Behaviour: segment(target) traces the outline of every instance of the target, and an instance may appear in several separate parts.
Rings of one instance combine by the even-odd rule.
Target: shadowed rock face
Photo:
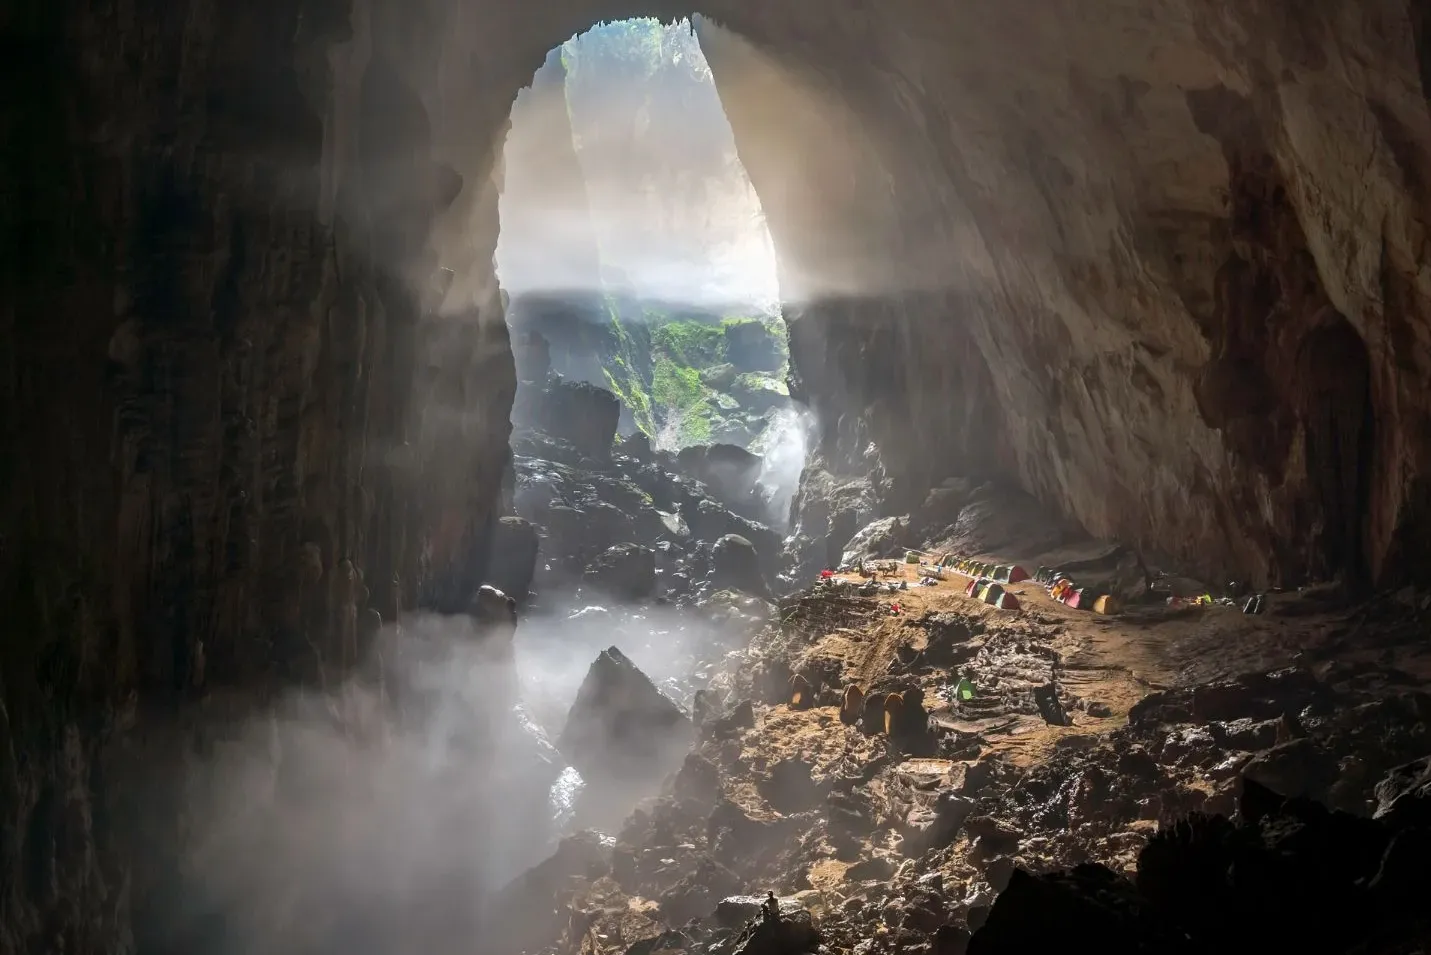
[[[602,18],[692,12],[678,3],[559,0],[539,8],[491,1],[260,0],[203,7],[32,5],[0,26],[15,68],[0,179],[17,184],[1,212],[0,371],[0,586],[10,636],[0,643],[0,814],[24,839],[28,870],[0,912],[0,952],[59,945],[72,952],[109,951],[139,932],[174,874],[163,861],[181,806],[128,796],[160,766],[178,766],[195,741],[171,727],[200,700],[241,712],[264,686],[334,680],[363,656],[369,635],[407,606],[461,609],[485,575],[516,376],[491,262],[498,229],[494,167],[512,98],[557,43]],[[873,441],[891,514],[949,474],[997,473],[1097,534],[1164,551],[1198,569],[1262,583],[1341,573],[1385,583],[1428,574],[1431,338],[1421,257],[1428,204],[1427,18],[1412,4],[1093,0],[972,5],[896,0],[877,11],[841,2],[711,0],[701,40],[777,246],[790,311],[794,390],[820,413],[816,466],[837,474],[865,468]]]

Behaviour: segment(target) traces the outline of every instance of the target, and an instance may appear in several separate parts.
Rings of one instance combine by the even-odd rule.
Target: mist
[[[578,826],[617,827],[638,799],[654,793],[660,781],[604,782],[600,803],[582,813],[585,785],[552,745],[593,659],[606,646],[617,645],[670,696],[684,705],[729,648],[744,644],[746,629],[662,606],[626,608],[596,597],[549,608],[521,621],[513,645],[462,615],[413,614],[383,632],[361,674],[326,694],[292,693],[266,715],[216,729],[211,754],[184,772],[190,814],[183,908],[174,913],[176,931],[191,939],[199,929],[212,952],[304,952],[481,951],[483,901],[552,852],[560,836]],[[523,917],[505,908],[500,920]],[[533,899],[544,912],[553,900]]]
[[[791,508],[808,455],[809,440],[815,425],[814,414],[807,409],[798,407],[777,410],[770,425],[749,450],[763,456],[758,481],[771,492],[767,522],[772,526],[783,530],[789,527],[791,515]]]
[[[503,223],[495,259],[502,287],[512,294],[589,290],[708,307],[738,303],[748,310],[773,315],[780,300],[774,249],[758,196],[737,156],[734,138],[700,47],[687,21],[664,26],[651,19],[600,25],[557,48],[516,100],[504,155],[499,215]]]

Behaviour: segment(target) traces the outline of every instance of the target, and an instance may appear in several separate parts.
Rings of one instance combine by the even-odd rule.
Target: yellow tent
[[[1101,614],[1116,614],[1122,609],[1116,597],[1109,595],[1104,595],[1097,598],[1093,606],[1094,611]]]

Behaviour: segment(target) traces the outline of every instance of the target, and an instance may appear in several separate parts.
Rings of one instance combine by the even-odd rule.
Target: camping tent
[[[995,606],[1004,610],[1016,610],[1020,609],[1019,603],[1014,595],[1005,591],[999,597]]]
[[[1064,601],[1066,605],[1072,608],[1078,608],[1083,605],[1085,598],[1085,589],[1079,588],[1068,593],[1067,597]]]
[[[996,604],[999,598],[1005,593],[1002,585],[995,581],[989,581],[986,587],[980,594],[980,599],[989,604]]]
[[[1093,605],[1092,609],[1096,612],[1102,614],[1117,614],[1122,609],[1116,597],[1106,594],[1097,598]]]
[[[973,578],[967,586],[965,592],[967,596],[975,596],[978,592],[978,590],[985,582],[983,578]]]

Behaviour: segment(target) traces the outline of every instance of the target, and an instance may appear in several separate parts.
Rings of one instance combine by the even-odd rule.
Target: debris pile
[[[1161,827],[1140,853],[1132,879],[1097,863],[1085,863],[1067,871],[1036,876],[1017,869],[968,946],[968,955],[1000,955],[1071,947],[1108,952],[1170,953],[1306,951],[1326,952],[1419,952],[1431,938],[1431,913],[1424,907],[1424,860],[1431,843],[1431,794],[1427,790],[1429,760],[1423,759],[1402,768],[1378,787],[1379,803],[1375,820],[1336,811],[1304,797],[1288,798],[1251,780],[1244,780],[1237,820],[1196,813]]]
[[[1152,687],[1130,672],[1150,667],[1146,645],[1124,632],[1143,626],[1159,636],[1195,631],[1175,614],[1150,624],[1129,616],[1115,622],[1056,612],[1030,587],[1020,614],[991,614],[948,583],[900,594],[901,615],[880,599],[888,567],[911,568],[906,562],[860,561],[857,585],[821,584],[780,601],[777,617],[696,696],[690,752],[682,750],[660,792],[627,816],[604,863],[577,852],[545,939],[527,951],[627,955],[679,950],[695,955],[781,955],[815,950],[956,955],[1084,946],[1112,952],[1200,952],[1300,947],[1312,951],[1409,951],[1351,944],[1413,938],[1420,929],[1409,872],[1430,842],[1431,746],[1431,694],[1406,690],[1409,680],[1363,662],[1271,667],[1268,671],[1183,682],[1167,673]],[[999,569],[967,564],[993,588]],[[1335,923],[1324,935],[1296,922]],[[1240,628],[1261,623],[1230,614]],[[618,658],[601,666],[626,673]]]

